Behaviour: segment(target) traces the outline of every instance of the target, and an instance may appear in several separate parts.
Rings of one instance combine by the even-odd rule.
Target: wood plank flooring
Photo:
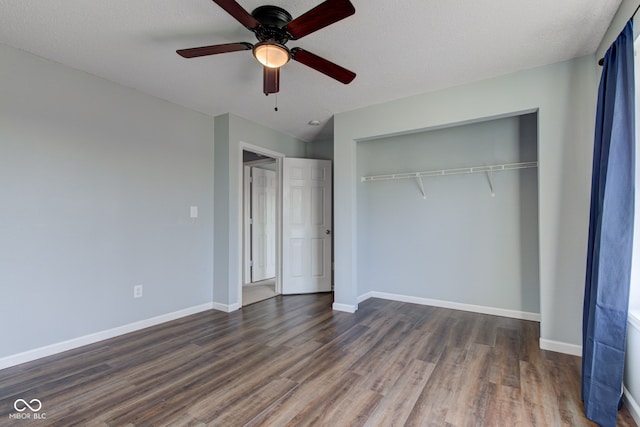
[[[580,399],[580,358],[538,349],[538,323],[375,299],[363,302],[355,315],[331,311],[332,294],[275,297],[230,314],[208,311],[50,357],[0,371],[0,426],[303,426],[307,425],[346,426],[593,426],[584,416]],[[16,420],[15,399],[40,399],[45,420]],[[636,425],[624,407],[617,418],[620,426]]]

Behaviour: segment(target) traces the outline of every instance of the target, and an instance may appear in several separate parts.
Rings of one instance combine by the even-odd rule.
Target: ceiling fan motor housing
[[[265,5],[255,9],[251,14],[261,25],[253,30],[260,41],[274,41],[279,44],[284,45],[290,38],[289,34],[282,28],[292,20],[292,16],[285,10],[276,6]]]

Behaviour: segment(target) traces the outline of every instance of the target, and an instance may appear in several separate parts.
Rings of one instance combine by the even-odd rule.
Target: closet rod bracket
[[[487,170],[487,176],[491,193],[491,197],[495,197],[495,193],[493,179],[493,170],[489,170],[488,172]]]
[[[426,194],[422,178],[419,174],[416,174],[416,180],[422,195],[422,198],[426,200]]]

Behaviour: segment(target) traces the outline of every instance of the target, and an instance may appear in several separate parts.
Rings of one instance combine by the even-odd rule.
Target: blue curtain
[[[631,19],[605,55],[598,96],[593,164],[589,231],[583,318],[582,381],[582,397],[587,417],[603,426],[615,426],[621,397],[625,353],[634,213],[635,138],[633,24]]]

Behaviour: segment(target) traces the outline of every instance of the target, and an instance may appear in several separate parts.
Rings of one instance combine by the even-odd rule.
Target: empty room
[[[640,206],[635,207],[638,79],[640,64],[634,63],[634,23],[640,0],[471,2],[327,0],[203,0],[115,2],[0,0],[0,426],[391,426],[591,426],[640,425],[640,224]]]

